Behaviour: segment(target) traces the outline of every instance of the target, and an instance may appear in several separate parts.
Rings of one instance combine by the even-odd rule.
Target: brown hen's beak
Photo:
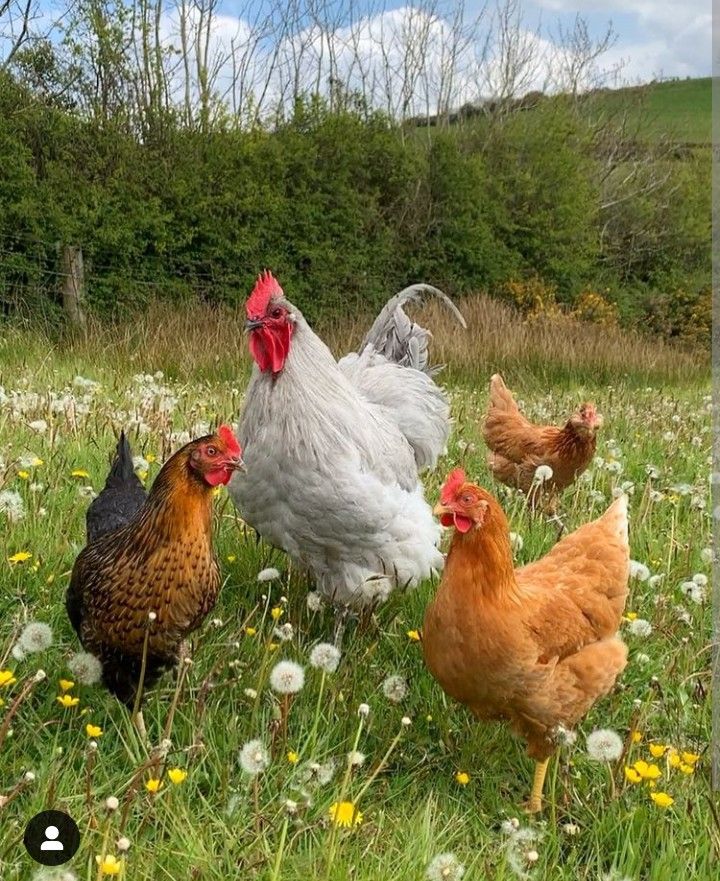
[[[439,502],[435,505],[433,510],[433,514],[438,517],[444,514],[452,514],[453,512],[450,508]]]
[[[245,330],[249,332],[263,326],[263,321],[260,319],[247,319],[245,323]]]

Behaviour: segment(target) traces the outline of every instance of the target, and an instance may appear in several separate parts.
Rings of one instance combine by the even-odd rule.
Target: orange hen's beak
[[[433,509],[433,514],[438,517],[441,517],[442,515],[453,514],[453,511],[448,507],[439,502],[438,502]]]

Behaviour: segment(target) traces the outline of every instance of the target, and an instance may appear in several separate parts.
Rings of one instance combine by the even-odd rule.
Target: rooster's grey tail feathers
[[[433,295],[444,303],[462,327],[466,328],[465,319],[450,298],[440,290],[428,284],[421,283],[407,287],[391,298],[386,304],[375,320],[358,351],[362,353],[368,345],[391,361],[433,375],[442,369],[442,365],[429,366],[428,342],[431,336],[430,332],[410,320],[403,308],[406,303],[421,303],[426,295]]]

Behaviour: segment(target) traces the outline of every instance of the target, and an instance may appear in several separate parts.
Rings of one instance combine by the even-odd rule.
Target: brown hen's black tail
[[[148,495],[134,470],[131,449],[123,430],[119,438],[114,459],[103,489],[87,510],[86,518],[87,542],[91,543],[101,536],[125,526],[143,506]]]

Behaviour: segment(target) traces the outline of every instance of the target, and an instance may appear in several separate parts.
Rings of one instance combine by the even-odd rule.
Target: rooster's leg
[[[527,813],[539,813],[542,809],[542,796],[544,784],[549,762],[549,758],[544,760],[536,762],[533,784],[530,796],[527,802],[525,803],[524,808]]]

